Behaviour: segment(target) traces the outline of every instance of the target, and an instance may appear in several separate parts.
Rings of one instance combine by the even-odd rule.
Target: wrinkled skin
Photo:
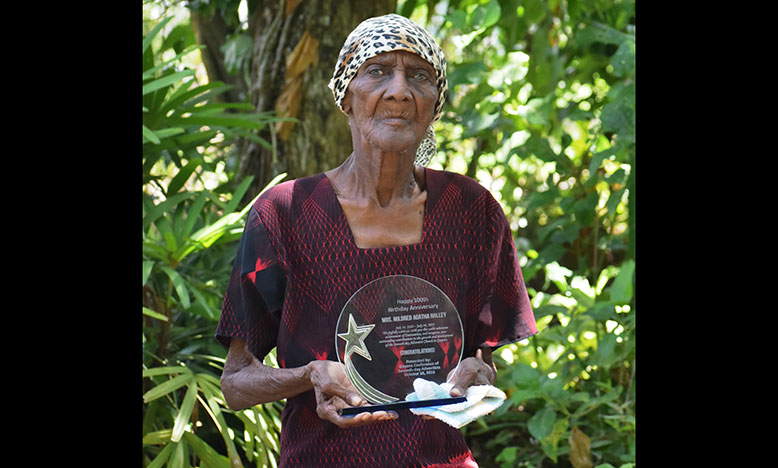
[[[416,150],[433,117],[434,107],[438,97],[433,67],[417,55],[400,50],[381,54],[366,61],[350,83],[344,102],[352,132],[353,152],[342,165],[326,173],[342,207],[357,246],[361,248],[406,245],[420,242],[422,236],[424,208],[427,195],[423,168],[414,166],[413,161]],[[352,416],[339,416],[338,410],[345,407],[366,405],[346,376],[343,365],[333,361],[313,361],[301,367],[277,369],[266,366],[249,353],[244,340],[232,339],[221,380],[222,389],[229,407],[236,410],[290,397],[314,389],[319,417],[342,428],[356,427],[398,418],[395,411],[367,412]],[[455,384],[450,395],[461,396],[470,385],[493,384],[496,376],[490,348],[476,350],[475,356],[463,359],[454,375],[449,375],[449,380]]]

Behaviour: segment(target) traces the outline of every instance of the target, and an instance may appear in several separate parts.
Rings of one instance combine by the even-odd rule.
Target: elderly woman
[[[459,430],[436,419],[414,415],[408,410],[367,412],[352,416],[340,416],[338,409],[368,404],[350,383],[335,353],[335,327],[341,310],[352,294],[368,282],[389,275],[412,275],[433,283],[450,297],[459,312],[464,332],[464,355],[453,378],[452,397],[464,394],[468,386],[494,383],[496,370],[491,357],[494,349],[537,333],[535,322],[516,257],[511,231],[501,208],[489,192],[468,177],[424,167],[436,150],[431,124],[440,117],[447,92],[445,59],[438,44],[426,31],[406,18],[392,14],[363,21],[347,38],[330,85],[337,105],[348,116],[354,149],[341,166],[327,172],[283,183],[263,193],[250,212],[227,291],[216,337],[229,349],[221,382],[228,406],[236,410],[271,401],[287,399],[282,415],[281,466],[383,467],[477,466]],[[280,368],[264,366],[263,357],[275,347]]]

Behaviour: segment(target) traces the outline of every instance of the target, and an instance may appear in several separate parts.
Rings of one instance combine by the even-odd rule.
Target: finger
[[[345,396],[344,400],[350,404],[352,406],[363,406],[369,403],[363,398],[359,395],[355,393],[350,393]]]
[[[393,411],[377,411],[375,412],[365,412],[354,415],[346,416],[339,416],[336,421],[332,421],[340,427],[345,428],[358,427],[382,421],[398,419],[399,415]]]

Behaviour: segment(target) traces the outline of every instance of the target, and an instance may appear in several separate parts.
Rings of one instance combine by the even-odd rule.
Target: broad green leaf
[[[624,196],[626,190],[626,186],[620,189],[611,193],[606,204],[606,209],[608,213],[613,214],[617,212],[618,205],[620,204]]]
[[[630,40],[624,40],[611,58],[610,63],[613,68],[613,72],[615,76],[622,77],[630,75],[633,71],[635,66],[635,43]]]
[[[488,28],[489,27],[496,23],[500,16],[501,9],[499,4],[496,0],[492,0],[486,5],[478,5],[473,11],[469,18],[469,26],[475,30]]]
[[[614,334],[608,333],[601,338],[597,345],[597,350],[591,358],[592,363],[605,368],[611,365],[616,360],[615,347],[618,337]]]
[[[512,446],[514,447],[506,447],[502,449],[495,459],[495,461],[501,464],[501,466],[516,466],[515,464],[517,456],[518,447]]]
[[[539,390],[535,389],[515,389],[511,394],[510,399],[511,403],[517,406],[526,401],[535,398],[539,397],[541,394]]]
[[[599,42],[607,44],[619,45],[626,40],[634,40],[634,36],[623,32],[601,23],[594,22],[574,34],[575,43],[580,47],[586,46],[594,42]]]
[[[457,29],[461,31],[467,27],[467,16],[466,12],[461,10],[457,9],[446,15],[445,19],[452,24],[453,28]],[[406,2],[406,5],[411,4],[411,2]]]
[[[143,307],[143,315],[144,315],[164,321],[168,321],[167,317],[151,309],[149,309],[145,307]]]
[[[623,263],[618,274],[609,288],[611,301],[618,304],[625,304],[631,301],[633,294],[633,277],[635,268],[635,264],[634,260],[630,259]]]
[[[483,114],[477,111],[469,114],[466,119],[465,126],[465,132],[463,136],[465,138],[473,136],[486,129],[491,127],[501,114],[498,112],[491,114]]]
[[[194,374],[183,374],[185,375],[180,375],[168,380],[146,392],[143,396],[144,402],[148,403],[169,393],[176,390],[181,387],[188,384],[194,380]]]
[[[547,405],[530,418],[527,423],[527,427],[530,433],[535,439],[540,440],[547,436],[551,433],[556,417],[555,409],[551,406]]]
[[[609,301],[597,301],[590,309],[586,311],[586,314],[591,316],[595,321],[603,322],[607,320],[615,318],[617,314],[614,307],[616,303]]]
[[[181,302],[182,307],[186,309],[190,307],[190,300],[189,295],[186,284],[182,277],[174,270],[167,266],[161,265],[160,268],[162,271],[166,273],[172,282],[174,288]]]
[[[174,425],[171,436],[171,441],[176,442],[180,441],[187,424],[189,423],[196,400],[196,396],[198,388],[195,380],[191,379],[185,396],[183,400],[179,411],[174,421]]]
[[[551,433],[542,440],[541,441],[541,446],[545,454],[555,463],[557,463],[558,451],[558,443],[566,431],[569,421],[566,417],[562,419],[558,419],[553,423]]]

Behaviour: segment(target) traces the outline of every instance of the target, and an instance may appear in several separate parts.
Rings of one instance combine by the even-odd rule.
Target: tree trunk
[[[236,87],[225,92],[225,97],[218,96],[216,100],[223,100],[229,102],[244,102],[247,94],[247,86],[240,74],[230,75],[227,71],[224,61],[224,55],[221,49],[230,34],[235,33],[235,28],[229,26],[219,13],[203,13],[195,9],[190,9],[190,20],[198,44],[205,45],[205,49],[201,49],[201,56],[208,75],[209,81],[221,81]]]
[[[337,107],[327,86],[332,75],[339,52],[348,34],[365,18],[394,12],[397,0],[260,0],[249,18],[249,30],[254,40],[249,97],[257,112],[275,111],[277,116],[297,118],[298,122],[280,122],[265,129],[258,135],[273,145],[272,151],[248,140],[242,142],[237,179],[253,174],[255,178],[245,200],[251,200],[277,173],[286,172],[289,180],[324,171],[339,165],[352,151],[350,132],[347,119]]]

